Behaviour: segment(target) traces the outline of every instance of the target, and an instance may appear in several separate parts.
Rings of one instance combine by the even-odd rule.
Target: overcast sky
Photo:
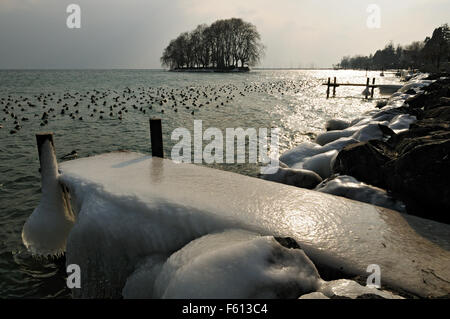
[[[441,24],[450,22],[450,0],[444,0],[242,0],[51,0],[0,0],[0,68],[161,68],[159,59],[165,46],[181,32],[191,30],[201,23],[209,24],[218,19],[237,17],[255,24],[267,49],[260,67],[329,67],[344,55],[369,54],[382,47],[391,39],[394,43],[406,44],[416,40],[422,40]],[[69,29],[66,25],[66,8],[71,2],[81,6],[81,29]],[[367,21],[370,14],[366,11],[369,4],[377,4],[381,10],[381,28],[368,28]]]

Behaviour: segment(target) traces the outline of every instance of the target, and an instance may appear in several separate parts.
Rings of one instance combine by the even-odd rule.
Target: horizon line
[[[112,68],[0,68],[0,71],[79,71],[97,71],[106,70],[104,71],[111,70],[138,70],[161,71],[165,71],[169,69],[163,68]],[[253,68],[250,68],[250,70],[326,70],[333,69],[333,67],[257,67]]]

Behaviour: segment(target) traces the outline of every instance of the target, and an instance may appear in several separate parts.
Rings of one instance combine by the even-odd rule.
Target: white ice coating
[[[361,296],[366,295],[376,295],[383,298],[388,299],[405,299],[388,291],[380,290],[372,286],[363,286],[352,280],[340,279],[342,280],[338,280],[327,282],[323,282],[318,291],[323,296],[330,298],[335,297],[344,297],[354,299]],[[319,294],[318,298],[323,299]],[[308,298],[311,299],[316,299],[314,298]]]
[[[408,129],[410,124],[414,123],[417,119],[416,117],[408,114],[399,114],[392,119],[389,125],[389,129],[390,128],[397,134]]]
[[[310,170],[318,174],[324,179],[328,178],[332,173],[332,168],[334,164],[336,158],[338,154],[338,150],[332,150],[327,152],[315,155],[305,160],[303,164],[303,169]]]
[[[316,173],[310,170],[302,169],[289,168],[279,167],[275,173],[271,172],[267,174],[262,174],[261,178],[265,180],[276,182],[288,185],[310,189],[315,188],[318,183],[322,182],[322,178]]]
[[[82,289],[73,291],[76,297],[105,297],[131,295],[132,287],[139,291],[139,282],[147,280],[150,288],[146,293],[159,296],[175,296],[178,292],[169,287],[171,280],[181,289],[183,281],[191,281],[196,267],[177,262],[187,256],[199,267],[209,267],[222,276],[232,276],[221,268],[215,268],[214,259],[225,260],[225,256],[242,264],[253,264],[259,255],[251,248],[256,244],[265,255],[269,250],[269,238],[249,240],[240,248],[248,251],[248,260],[236,250],[236,255],[228,255],[227,250],[212,249],[221,238],[207,236],[232,229],[242,229],[264,236],[292,237],[319,269],[334,270],[353,275],[366,275],[367,266],[374,263],[380,265],[383,283],[423,296],[447,294],[450,290],[450,252],[450,230],[449,226],[339,197],[190,164],[176,164],[166,159],[152,158],[139,153],[118,152],[61,163],[61,182],[68,187],[78,213],[76,223],[69,235],[66,257],[68,264],[75,263],[83,270]],[[162,272],[174,274],[164,283],[157,280]],[[204,249],[186,246],[196,238]],[[246,291],[255,281],[249,281],[241,287]],[[242,268],[237,263],[234,269],[237,277]],[[186,285],[183,293],[191,293]],[[284,283],[283,275],[277,279]],[[231,243],[236,239],[227,239]],[[176,267],[180,272],[173,272]],[[218,290],[210,291],[219,294]]]
[[[330,282],[322,281],[318,291],[303,295],[298,299],[320,299],[343,298],[351,298],[349,299],[363,298],[368,295],[375,295],[384,299],[405,299],[402,297],[394,294],[388,291],[378,289],[372,286],[363,286],[356,282],[351,280],[343,279],[339,279],[341,280],[329,281]],[[371,298],[370,296],[365,298]]]
[[[331,119],[326,122],[325,127],[327,131],[334,130],[342,130],[348,128],[350,125],[351,124],[347,121],[342,120],[338,119]]]
[[[342,175],[323,182],[316,187],[315,190],[321,192],[335,195],[383,207],[395,210],[401,212],[405,212],[405,205],[389,196],[385,190],[363,183],[350,176]]]
[[[318,273],[314,265],[301,249],[289,249],[282,246],[271,236],[264,236],[240,230],[230,230],[220,233],[206,235],[189,243],[181,249],[172,254],[166,261],[156,261],[152,258],[133,273],[128,279],[123,292],[124,298],[175,298],[179,299],[196,298],[232,299],[265,298],[296,298],[305,293],[317,290],[321,281]]]
[[[324,293],[319,292],[314,292],[300,296],[299,300],[300,299],[331,299],[323,294]]]
[[[54,153],[53,146],[49,139],[42,144],[40,152],[41,154],[40,161],[41,167],[42,197],[40,203],[27,220],[22,231],[22,239],[24,244],[31,253],[38,255],[49,256],[62,254],[65,250],[66,244],[66,240],[75,220],[69,204],[66,200],[58,180],[59,176],[58,171],[58,167]]]
[[[284,163],[290,167],[292,167],[298,163],[303,161],[304,159],[321,153],[322,147],[316,143],[310,142],[303,142],[294,148],[282,154],[279,160]]]

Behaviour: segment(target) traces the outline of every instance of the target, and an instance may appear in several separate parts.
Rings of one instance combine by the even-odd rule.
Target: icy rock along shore
[[[351,280],[322,281],[316,267],[292,238],[275,238],[271,236],[264,236],[241,230],[230,230],[219,233],[209,234],[192,241],[166,259],[151,257],[144,261],[128,279],[122,292],[124,298],[171,298],[184,299],[191,298],[200,299],[205,298],[224,299],[273,298],[293,299],[319,293],[331,298],[337,297],[354,299],[366,295],[370,295],[386,299],[398,299],[403,297],[369,286],[364,287]]]
[[[61,256],[65,251],[67,238],[75,221],[75,217],[70,207],[70,203],[59,182],[58,164],[52,155],[54,151],[54,147],[50,140],[46,140],[42,146],[40,162],[41,171],[47,172],[41,176],[42,190],[42,196],[38,206],[29,217],[24,225],[22,232],[22,240],[27,249],[33,254],[47,256]]]
[[[390,97],[385,105],[379,106],[383,109],[369,111],[350,122],[338,119],[330,119],[325,126],[327,131],[317,136],[314,142],[304,142],[281,155],[279,159],[281,169],[275,174],[261,174],[262,179],[310,189],[368,203],[402,212],[406,210],[403,202],[393,197],[381,187],[377,187],[366,182],[357,180],[358,176],[337,170],[336,158],[340,164],[342,150],[371,141],[384,141],[395,135],[405,132],[417,119],[416,115],[411,114],[404,106],[405,101],[415,96],[434,81],[426,79],[427,74],[422,74],[410,80],[397,92]],[[371,172],[377,167],[365,167],[358,157],[353,157],[354,165]]]
[[[450,174],[450,78],[448,74],[437,74],[430,77],[434,82],[428,86],[421,88],[420,92],[409,97],[405,101],[403,108],[406,112],[417,115],[418,120],[410,125],[409,130],[396,134],[391,132],[388,139],[383,141],[371,141],[349,146],[340,152],[335,162],[333,170],[337,173],[350,175],[363,182],[386,189],[395,197],[405,203],[407,213],[450,224],[450,190],[449,186]],[[415,90],[407,87],[410,94]]]

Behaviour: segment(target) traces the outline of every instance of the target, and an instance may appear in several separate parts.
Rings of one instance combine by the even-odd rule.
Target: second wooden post
[[[151,140],[152,156],[163,158],[164,156],[163,147],[162,128],[161,119],[155,118],[150,118],[150,134]]]

